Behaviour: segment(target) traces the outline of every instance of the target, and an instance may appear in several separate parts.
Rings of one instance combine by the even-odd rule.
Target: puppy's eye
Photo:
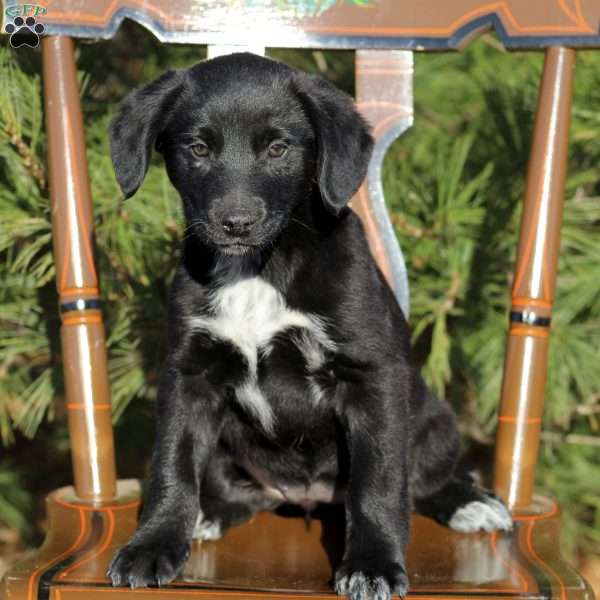
[[[268,149],[268,154],[270,157],[277,158],[282,157],[286,152],[288,148],[287,145],[281,142],[273,142]]]
[[[209,148],[204,142],[200,142],[189,147],[193,155],[197,158],[206,158],[209,154]]]

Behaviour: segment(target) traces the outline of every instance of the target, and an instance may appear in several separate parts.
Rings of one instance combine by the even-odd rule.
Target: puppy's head
[[[372,146],[367,125],[355,110],[351,99],[319,77],[311,76],[280,63],[249,54],[235,54],[201,63],[185,71],[170,71],[144,88],[134,91],[126,98],[110,128],[112,157],[118,181],[126,197],[133,195],[144,180],[153,147],[163,154],[170,179],[182,197],[188,226],[206,244],[227,254],[245,254],[270,244],[285,227],[292,213],[300,203],[308,200],[315,181],[326,209],[336,215],[355,193],[366,173]]]

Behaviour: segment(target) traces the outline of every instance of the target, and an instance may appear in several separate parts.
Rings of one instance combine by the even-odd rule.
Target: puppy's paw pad
[[[497,530],[510,531],[513,527],[512,519],[507,509],[501,501],[496,498],[489,496],[483,500],[470,502],[456,510],[448,523],[449,527],[457,531],[467,533],[481,531],[492,532]]]
[[[211,521],[202,519],[199,518],[196,523],[194,529],[192,536],[194,540],[215,540],[220,539],[223,535],[223,533],[220,520]]]

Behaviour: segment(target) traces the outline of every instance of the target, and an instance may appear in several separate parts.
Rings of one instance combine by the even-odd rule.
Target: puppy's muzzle
[[[232,237],[247,237],[257,225],[259,225],[264,219],[264,215],[248,211],[236,211],[238,212],[228,214],[221,219],[221,226],[225,234]]]
[[[223,241],[252,237],[264,223],[267,216],[267,211],[262,199],[254,196],[243,198],[237,193],[234,198],[225,197],[214,202],[209,214],[211,224]]]

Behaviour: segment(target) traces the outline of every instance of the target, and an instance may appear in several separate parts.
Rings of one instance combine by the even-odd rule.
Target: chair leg
[[[115,467],[104,328],[100,307],[97,273],[94,258],[92,209],[80,101],[75,68],[73,41],[69,37],[49,36],[43,39],[44,88],[52,214],[54,254],[62,324],[61,337],[72,459],[76,492],[81,500],[99,502],[108,501],[115,496]]]
[[[496,490],[513,511],[523,509],[529,505],[532,497],[540,434],[546,376],[550,321],[555,289],[567,161],[568,139],[575,51],[561,46],[547,49],[538,104],[520,232],[519,246],[512,295],[512,304],[505,362],[501,404],[498,420],[494,484]]]

